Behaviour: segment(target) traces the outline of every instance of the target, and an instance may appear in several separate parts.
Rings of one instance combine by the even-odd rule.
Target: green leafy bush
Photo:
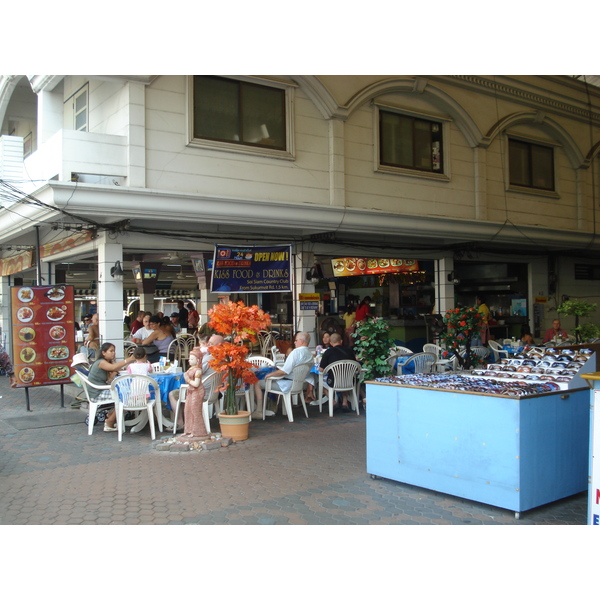
[[[378,317],[363,320],[357,325],[355,333],[352,334],[355,339],[354,349],[357,357],[365,370],[365,380],[370,380],[390,374],[392,370],[388,362],[390,348],[395,345],[393,340],[389,339],[389,323]]]
[[[575,317],[575,326],[572,331],[575,334],[577,343],[598,337],[600,332],[600,328],[592,323],[587,323],[580,326],[579,319],[588,317],[597,309],[597,304],[574,299],[564,301],[561,305],[557,307],[557,313]]]

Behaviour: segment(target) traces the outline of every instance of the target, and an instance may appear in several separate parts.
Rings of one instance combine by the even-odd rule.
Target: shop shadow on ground
[[[148,431],[125,435],[119,444],[115,433],[105,433],[97,425],[92,436],[87,435],[84,412],[60,407],[60,394],[52,389],[38,390],[32,400],[33,413],[25,413],[23,390],[11,390],[3,379],[0,383],[1,406],[0,413],[0,477],[0,524],[234,524],[397,525],[554,524],[577,525],[586,524],[587,497],[585,493],[525,512],[516,520],[513,512],[384,479],[372,479],[366,471],[365,414],[335,413],[334,418],[309,406],[309,420],[295,408],[293,424],[281,415],[251,422],[249,439],[226,448],[210,451],[178,453],[157,451]],[[55,424],[33,429],[20,429],[10,424],[12,419],[41,419],[52,418]],[[61,424],[61,419],[81,420],[72,424]]]

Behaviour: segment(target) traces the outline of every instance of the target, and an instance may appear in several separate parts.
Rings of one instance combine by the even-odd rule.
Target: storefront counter
[[[575,389],[518,398],[480,393],[438,390],[386,383],[367,382],[367,473],[374,475],[515,511],[517,519],[520,512],[587,490],[588,482],[588,451],[590,414],[588,389]]]

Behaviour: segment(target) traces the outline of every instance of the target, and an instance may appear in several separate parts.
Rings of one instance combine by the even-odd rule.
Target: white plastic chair
[[[436,355],[428,352],[423,352],[421,353],[414,354],[401,366],[405,367],[410,364],[414,364],[414,373],[431,373],[433,366],[437,360]]]
[[[88,435],[92,435],[95,418],[99,406],[113,404],[114,401],[112,396],[106,399],[94,399],[90,397],[89,388],[92,388],[103,391],[112,389],[110,385],[104,385],[102,386],[91,383],[86,375],[80,371],[77,371],[88,403]]]
[[[275,346],[272,346],[271,351],[273,359],[275,366],[281,366],[285,363],[286,357],[285,355],[278,350],[277,346],[273,345]]]
[[[397,359],[400,357],[410,356],[414,354],[409,349],[394,350],[396,349],[392,348],[390,352],[390,356],[388,357],[387,361],[393,371],[395,370],[396,366]],[[408,353],[404,350],[409,350]],[[398,348],[400,347],[395,347]]]
[[[284,392],[278,389],[272,388],[272,383],[285,377],[271,377],[265,379],[265,400],[263,403],[263,421],[266,417],[266,410],[268,393],[272,393],[278,396],[275,411],[276,413],[279,400],[283,397],[283,414],[287,414],[289,422],[293,422],[292,405],[292,397],[298,396],[301,400],[305,415],[308,419],[308,413],[306,407],[303,390],[303,386],[306,378],[312,366],[312,361],[309,363],[304,363],[296,366],[292,371],[292,386],[289,392]]]
[[[124,344],[124,353],[126,357],[132,356],[137,346],[135,343],[125,341]]]
[[[189,356],[192,349],[198,345],[195,335],[191,334],[178,334],[176,339],[179,341],[179,349],[180,357],[179,355],[178,365],[182,366],[183,371],[186,371],[189,366]],[[177,357],[174,358],[177,360]]]
[[[178,336],[169,344],[167,352],[167,360],[171,361],[177,359],[178,365],[182,365],[182,358],[185,356],[187,348],[185,339],[179,336]]]
[[[260,348],[260,352],[262,356],[267,357],[270,350],[274,344],[274,337],[272,332],[265,330],[261,330],[258,334],[258,339]]]
[[[221,373],[215,372],[202,378],[202,383],[205,389],[205,397],[202,408],[203,417],[207,432],[211,434],[210,423],[211,412],[219,398],[219,390],[221,378]],[[173,430],[175,436],[179,410],[181,402],[185,404],[187,392],[189,388],[189,384],[183,384],[180,388],[180,392],[174,413]]]
[[[500,344],[494,340],[489,340],[488,345],[491,350],[493,354],[493,359],[495,363],[498,363],[502,355],[509,359],[509,353],[506,349],[505,351]]]
[[[395,353],[397,357],[398,356],[412,355],[413,351],[410,349],[406,347],[402,346],[392,346],[390,349],[390,354]]]
[[[442,357],[442,353],[444,352],[444,349],[440,346],[436,344],[430,343],[426,343],[423,347],[423,352],[429,352],[435,355],[438,359]]]
[[[246,358],[246,361],[253,364],[258,368],[275,367],[274,361],[264,356],[259,356],[255,355]]]
[[[487,359],[491,351],[487,348],[482,346],[475,346],[477,347],[472,347],[471,350],[476,356],[478,356],[483,359]],[[466,351],[461,354],[461,356],[466,357]],[[477,368],[474,366],[470,367],[473,368]]]
[[[147,411],[152,440],[156,439],[153,413],[157,404],[161,405],[160,388],[157,382],[147,375],[128,374],[116,378],[110,386],[111,392],[117,415],[118,441],[122,441],[122,434],[125,428],[124,419],[124,411]],[[160,429],[162,432],[162,419],[158,417],[161,411],[155,410]]]
[[[358,416],[359,412],[359,404],[357,390],[357,381],[359,377],[361,369],[361,365],[357,361],[349,360],[340,360],[332,363],[325,368],[319,375],[319,393],[318,397],[321,401],[324,388],[328,390],[329,402],[329,416],[333,418],[333,404],[335,392],[352,392],[351,403],[353,408]],[[330,372],[333,375],[334,385],[330,387],[327,383],[327,376]],[[319,401],[319,410],[322,411],[322,403]]]

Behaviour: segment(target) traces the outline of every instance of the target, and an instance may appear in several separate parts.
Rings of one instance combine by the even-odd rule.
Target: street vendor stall
[[[524,511],[587,490],[588,480],[589,390],[578,374],[567,381],[511,378],[508,370],[508,377],[479,376],[466,372],[458,374],[420,374],[383,378],[367,383],[367,473],[515,511],[515,516]],[[582,362],[581,372],[594,368],[595,356],[588,354]]]

